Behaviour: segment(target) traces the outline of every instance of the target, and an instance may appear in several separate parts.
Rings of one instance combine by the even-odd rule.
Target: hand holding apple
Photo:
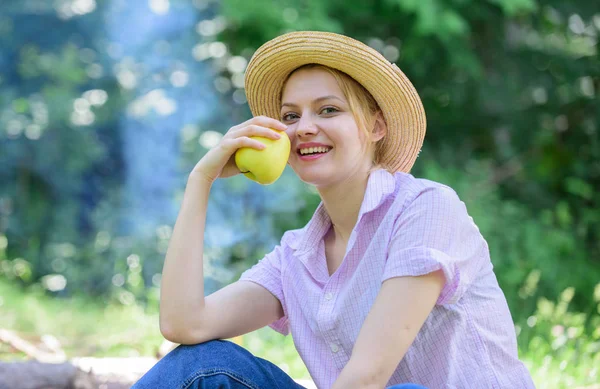
[[[280,177],[283,172],[288,160],[291,146],[289,138],[285,132],[274,130],[279,133],[280,138],[275,140],[259,136],[254,136],[250,138],[256,140],[267,146],[262,151],[254,148],[244,147],[237,150],[235,156],[235,163],[239,170],[247,177],[252,180],[264,185],[268,185],[273,183]]]
[[[256,173],[254,177],[260,177],[258,182],[267,184],[277,179],[285,167],[290,151],[290,142],[285,133],[287,126],[276,119],[264,116],[257,116],[230,128],[217,145],[210,149],[195,166],[190,175],[212,184],[218,177],[225,178],[234,176],[243,172],[247,173],[252,172]],[[236,162],[236,152],[241,149],[246,149],[261,153],[265,150],[264,154],[255,155],[247,152],[241,153],[240,165],[243,169],[239,168]],[[261,164],[261,160],[274,162],[272,166]],[[262,167],[255,169],[257,165]]]

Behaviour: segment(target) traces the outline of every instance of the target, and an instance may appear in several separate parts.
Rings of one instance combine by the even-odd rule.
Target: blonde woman
[[[294,32],[272,39],[256,51],[246,71],[246,93],[254,118],[231,128],[216,147],[210,150],[190,173],[182,205],[165,260],[161,291],[160,324],[164,337],[182,345],[164,357],[133,388],[301,388],[277,366],[224,339],[244,334],[267,325],[286,336],[290,331],[297,349],[318,388],[534,388],[528,371],[518,359],[514,327],[507,303],[494,274],[488,247],[461,200],[450,187],[409,175],[423,142],[426,126],[424,109],[417,92],[401,70],[370,47],[343,35],[320,32]],[[240,147],[263,148],[252,136],[279,138],[277,131],[285,131],[291,142],[290,165],[300,180],[315,186],[322,200],[308,224],[302,229],[286,232],[275,249],[242,275],[239,281],[204,297],[202,253],[206,211],[212,182],[239,173],[232,156]]]

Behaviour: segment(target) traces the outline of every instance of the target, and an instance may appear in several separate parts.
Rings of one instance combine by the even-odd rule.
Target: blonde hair
[[[360,131],[366,136],[367,142],[367,146],[365,152],[369,152],[373,147],[375,148],[373,156],[373,170],[381,168],[380,155],[381,141],[373,142],[370,136],[375,126],[379,114],[381,119],[385,121],[382,111],[370,92],[354,79],[345,73],[327,66],[318,64],[306,64],[296,69],[289,74],[284,82],[284,87],[292,74],[300,70],[307,69],[318,69],[326,71],[333,76],[348,102],[351,111]],[[283,87],[281,93],[283,93]]]

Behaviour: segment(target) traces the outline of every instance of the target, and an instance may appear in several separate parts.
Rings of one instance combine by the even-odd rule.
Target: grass
[[[62,299],[49,297],[40,289],[30,287],[26,290],[0,278],[0,328],[13,330],[25,338],[34,341],[46,334],[55,336],[60,342],[68,357],[92,356],[105,357],[154,356],[163,340],[158,328],[158,315],[156,311],[145,311],[138,305],[123,305],[115,302],[109,303],[81,297]],[[519,331],[520,356],[530,370],[538,389],[555,389],[585,387],[600,382],[600,329],[588,335],[583,329],[585,315],[567,312],[567,302],[564,297],[555,303],[542,299],[535,313]],[[241,337],[241,344],[254,354],[273,362],[296,379],[306,379],[310,377],[293,344],[291,336],[283,337],[267,327]],[[8,347],[0,344],[0,360],[12,360],[26,356],[9,351]],[[592,314],[595,325],[598,314]]]
[[[117,357],[154,356],[164,340],[159,331],[158,324],[158,315],[156,311],[145,311],[138,305],[124,305],[114,302],[98,301],[77,296],[66,299],[49,297],[41,288],[31,287],[25,289],[0,277],[0,328],[8,329],[16,332],[25,339],[35,343],[44,335],[51,335],[57,338],[68,358],[85,356],[98,357]],[[241,337],[241,344],[255,355],[277,363],[279,367],[295,378],[309,379],[310,377],[293,344],[291,336],[284,337],[268,328],[264,328]],[[8,346],[0,343],[0,360],[25,359],[26,355],[9,351]]]

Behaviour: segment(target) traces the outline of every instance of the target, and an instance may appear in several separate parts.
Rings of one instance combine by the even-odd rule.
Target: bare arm
[[[249,137],[258,135],[274,139],[280,135],[268,127],[284,130],[285,126],[276,120],[264,117],[256,117],[229,130],[218,145],[209,151],[197,164],[188,179],[180,211],[175,224],[163,267],[160,300],[160,328],[164,337],[174,342],[190,344],[218,338],[239,335],[261,327],[275,320],[282,315],[282,309],[278,299],[261,286],[248,282],[237,282],[204,298],[204,278],[203,269],[204,235],[209,194],[213,182],[219,177],[226,177],[239,174],[239,170],[235,167],[234,152],[241,147],[250,147],[261,149],[263,145]]]
[[[438,271],[417,277],[398,277],[389,279],[383,282],[381,289],[372,307],[363,324],[356,341],[350,359],[333,385],[331,389],[356,388],[372,389],[384,388],[396,368],[413,342],[428,316],[434,307],[443,287],[445,280],[442,271]]]

